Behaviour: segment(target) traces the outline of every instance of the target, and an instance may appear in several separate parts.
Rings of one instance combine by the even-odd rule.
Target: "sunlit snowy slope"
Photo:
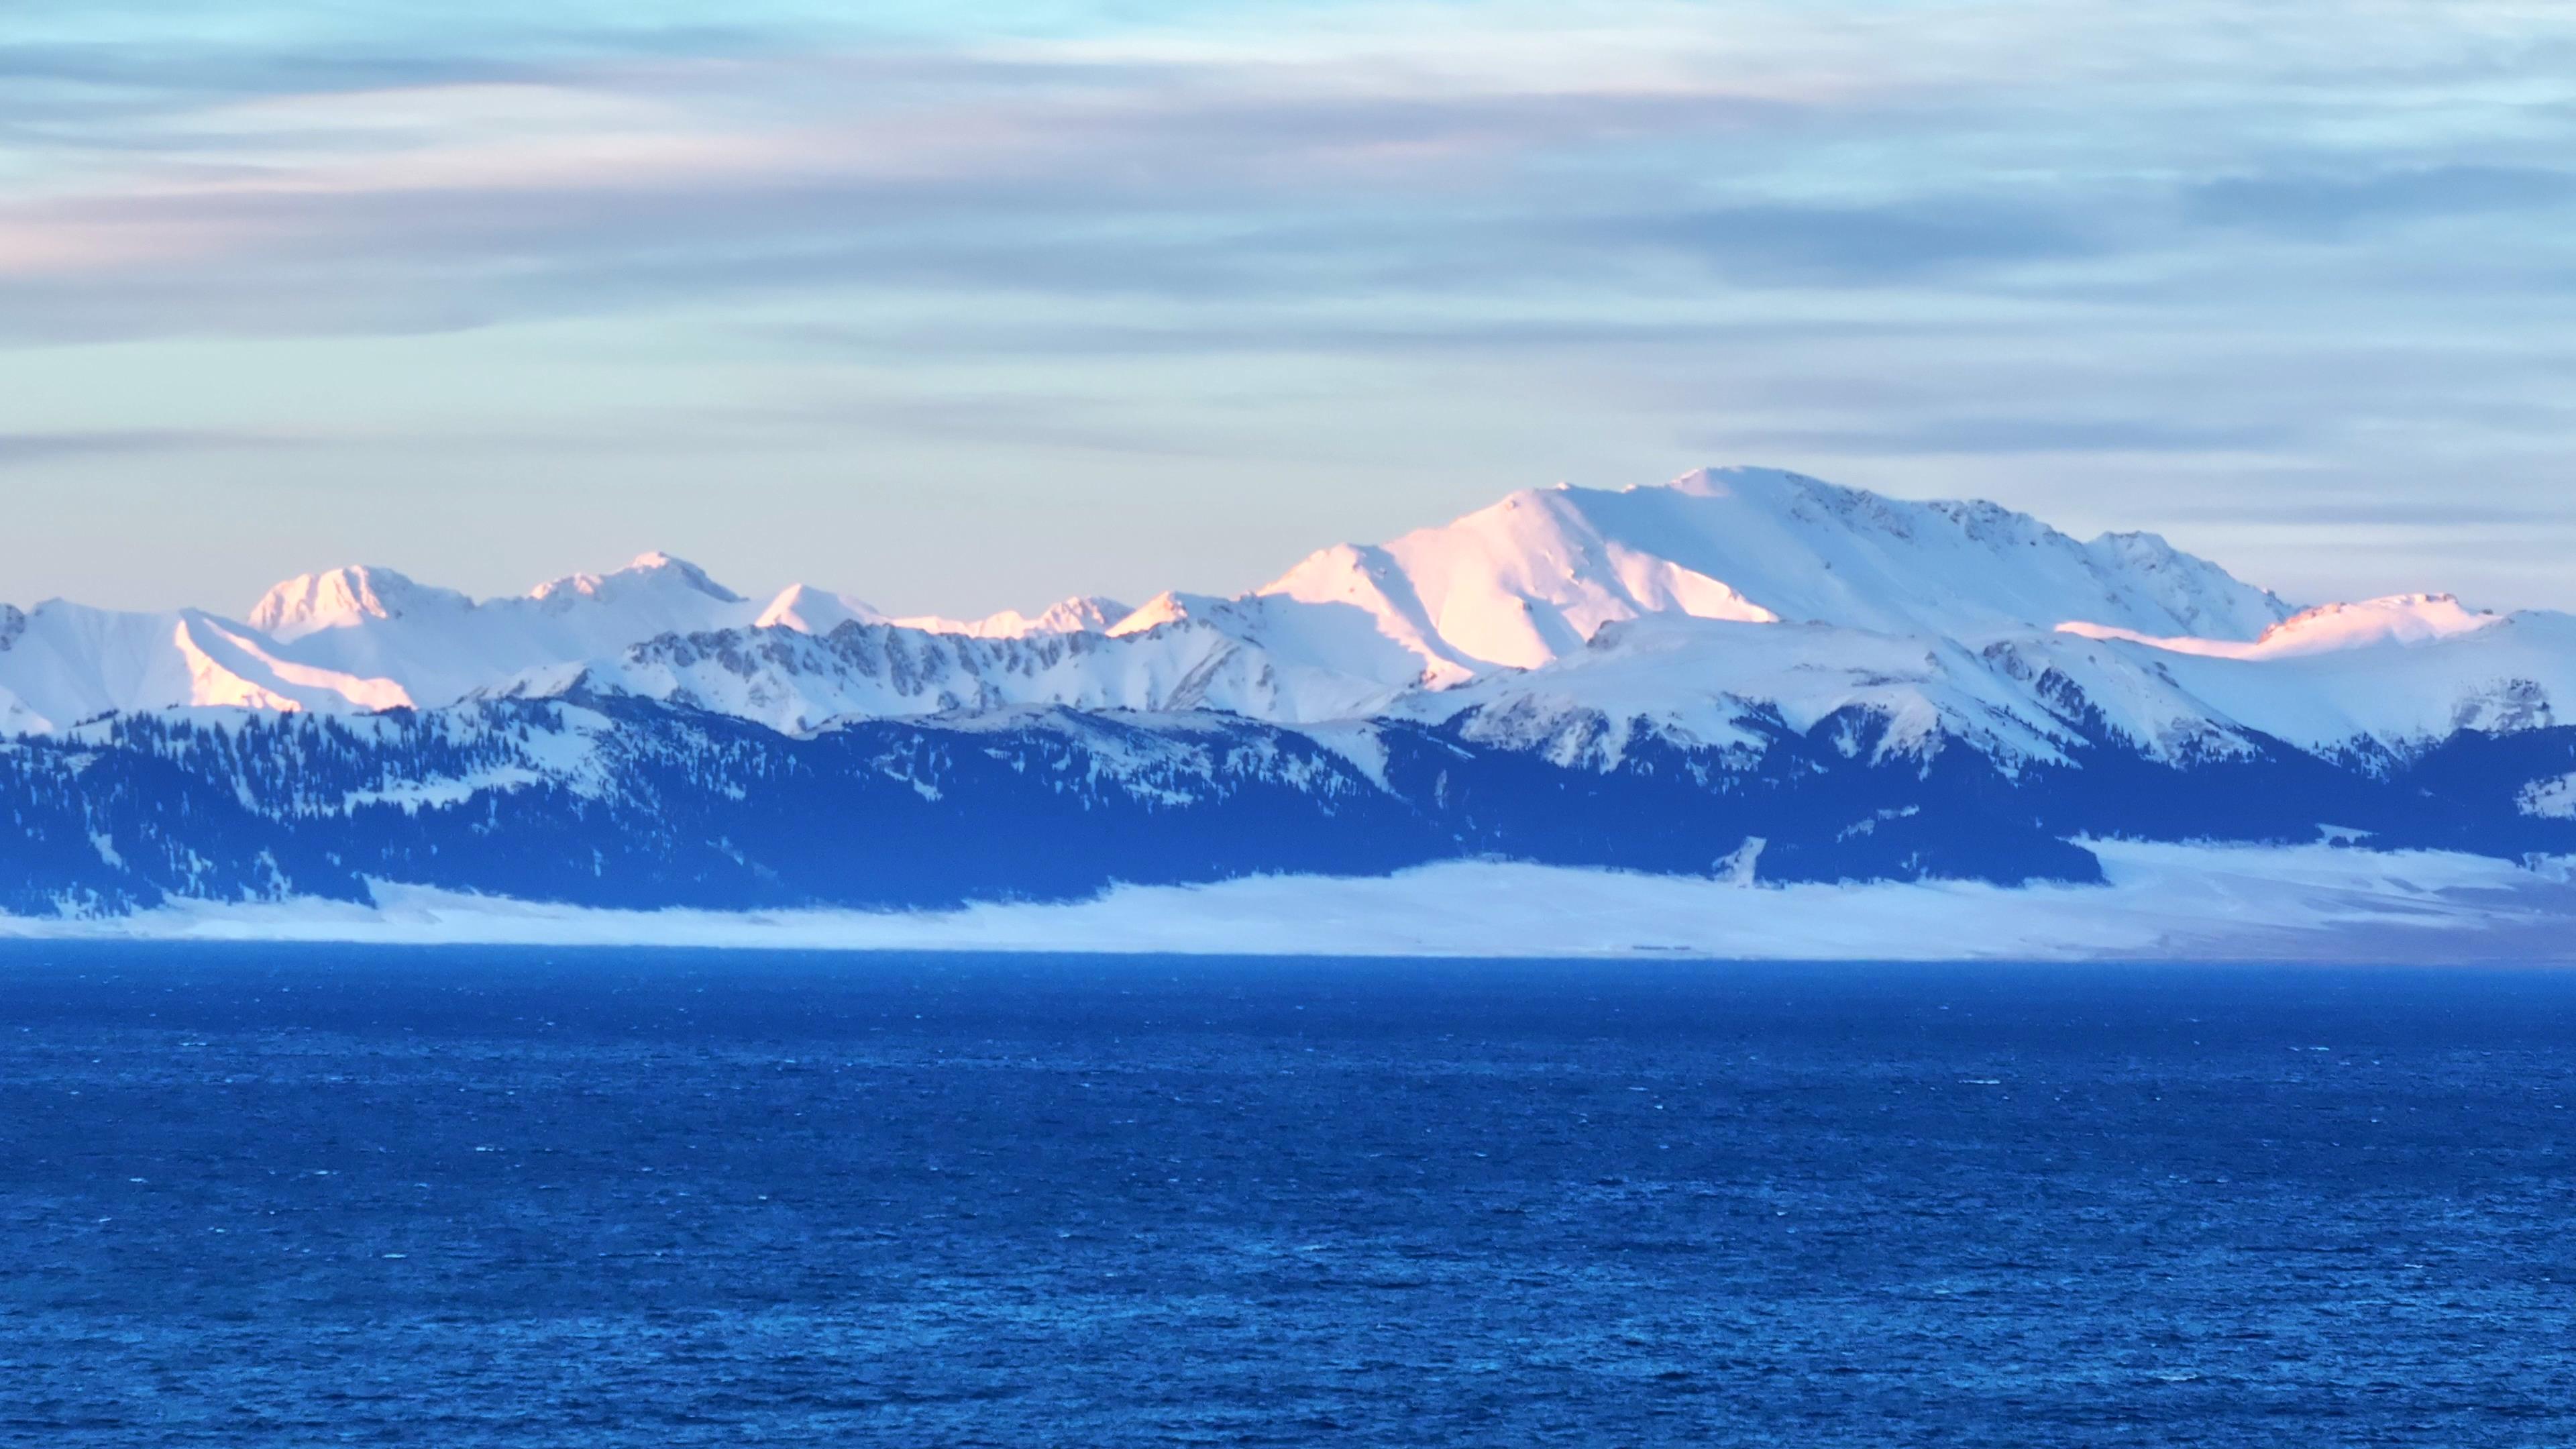
[[[2575,616],[2484,613],[2438,593],[2298,608],[2146,533],[2078,540],[1991,503],[1903,502],[1770,469],[1720,469],[1627,491],[1537,490],[1381,545],[1327,547],[1238,597],[1165,593],[1133,609],[1096,597],[968,621],[891,614],[853,594],[805,585],[747,598],[666,554],[483,601],[373,567],[347,567],[282,582],[241,616],[116,613],[55,601],[0,614],[1,779],[15,827],[0,833],[0,908],[115,913],[171,899],[365,898],[388,882],[595,906],[885,907],[1084,897],[1115,882],[1179,884],[1274,872],[1368,875],[1465,857],[1765,881],[2098,881],[2101,838],[2435,847],[2508,861],[2576,852]]]

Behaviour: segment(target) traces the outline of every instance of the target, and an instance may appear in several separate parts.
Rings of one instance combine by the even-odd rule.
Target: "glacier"
[[[2115,899],[2141,848],[2223,851],[2240,880],[2254,851],[2294,882],[2317,849],[2349,861],[2460,860],[2536,878],[2576,851],[2576,726],[2555,713],[2576,691],[2576,616],[2482,611],[2437,592],[2298,606],[2143,532],[2080,540],[1992,503],[1899,500],[1774,469],[1721,468],[1625,490],[1537,489],[1383,544],[1326,547],[1241,595],[1161,594],[1133,608],[1100,596],[969,620],[886,613],[857,595],[803,584],[749,598],[667,553],[483,601],[375,566],[348,566],[280,582],[241,616],[0,605],[0,911],[23,921],[143,920],[167,912],[299,907],[346,913],[432,896],[576,912],[884,912],[1127,921],[1288,880],[1325,898],[1358,882],[1557,880],[1611,871],[1694,901],[1738,884],[1772,892],[1777,954],[1796,954],[1789,900],[1968,887],[1990,917]],[[2422,905],[2389,886],[2394,920]]]

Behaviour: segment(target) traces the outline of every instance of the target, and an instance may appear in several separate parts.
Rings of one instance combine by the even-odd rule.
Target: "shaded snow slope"
[[[2000,757],[2056,759],[2078,737],[2027,684],[1998,673],[1963,644],[1936,638],[1890,635],[1809,623],[1756,624],[1685,618],[1650,618],[1606,624],[1583,650],[1541,670],[1501,674],[1450,690],[1409,696],[1397,708],[1416,719],[1463,722],[1466,737],[1484,743],[1542,750],[1560,763],[1616,764],[1638,727],[1686,744],[1754,747],[1767,738],[1763,723],[1778,723],[1801,735],[1838,711],[1857,708],[1883,714],[1891,723],[1870,749],[1876,756],[1919,750],[1946,734]]]
[[[1190,620],[1119,639],[1085,631],[985,637],[852,621],[820,637],[777,627],[656,638],[573,672],[531,677],[518,694],[550,694],[577,687],[612,690],[758,720],[781,730],[808,731],[837,720],[986,712],[1028,705],[1157,712],[1215,710],[1290,724],[1366,717],[1384,711],[1398,690],[1393,686],[1272,654],[1232,632]]]
[[[2549,612],[2475,616],[2470,626],[2443,634],[2388,627],[2386,615],[2370,617],[2368,627],[2340,631],[2336,648],[2276,647],[2242,657],[2175,651],[2168,642],[2108,641],[2127,664],[2151,670],[2201,706],[2209,717],[2268,734],[2304,749],[2327,751],[2355,747],[2403,753],[2461,732],[2506,733],[2564,723],[2567,707],[2576,703],[2576,616]]]

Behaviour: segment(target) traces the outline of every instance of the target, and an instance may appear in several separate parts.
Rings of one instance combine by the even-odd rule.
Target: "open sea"
[[[0,1443],[36,1445],[1794,1445],[2576,1445],[2576,973],[2492,970],[1275,961],[18,945],[0,949]]]

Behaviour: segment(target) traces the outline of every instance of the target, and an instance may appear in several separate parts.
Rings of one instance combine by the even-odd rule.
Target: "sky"
[[[2443,588],[2490,607],[2576,604],[2576,15],[2564,0],[1645,0],[1601,7],[1462,0],[845,4],[702,0],[12,0],[0,13],[0,599],[242,611],[276,578],[361,561],[486,595],[667,548],[749,593],[806,580],[898,610],[971,614],[1073,594],[1248,589],[1316,547],[1442,521],[1524,486],[1652,484],[1702,464],[1768,463],[1902,496],[1987,496],[2077,532],[2146,527],[2301,602]]]

